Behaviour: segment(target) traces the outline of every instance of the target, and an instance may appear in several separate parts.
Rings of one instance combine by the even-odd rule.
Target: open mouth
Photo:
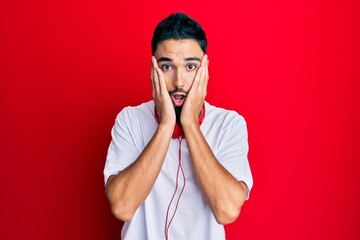
[[[173,102],[174,106],[182,106],[185,100],[186,96],[185,94],[181,93],[175,93],[171,95],[171,98]]]

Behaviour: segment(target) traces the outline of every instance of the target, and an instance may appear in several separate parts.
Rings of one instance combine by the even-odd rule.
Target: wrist
[[[176,123],[164,122],[160,122],[157,129],[157,132],[161,134],[169,135],[171,136],[174,130],[175,124]]]
[[[184,131],[185,133],[185,131],[189,131],[193,130],[200,129],[200,126],[198,122],[196,121],[187,121],[183,123],[182,122],[182,127]]]
[[[189,116],[182,116],[180,120],[182,127],[192,126],[192,125],[196,126],[197,125],[198,127],[199,123],[198,125],[198,119],[192,116],[191,117]]]

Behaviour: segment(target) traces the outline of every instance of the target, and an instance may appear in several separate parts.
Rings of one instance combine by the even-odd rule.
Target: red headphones
[[[176,123],[175,128],[174,126],[174,131],[171,138],[176,139],[180,137],[186,138],[185,137],[182,127],[181,128],[180,124]],[[203,106],[200,117],[199,116],[199,120],[198,122],[200,126],[204,120],[205,116],[205,112],[206,112],[204,104],[203,105]],[[159,118],[156,109],[156,105],[154,108],[154,115],[157,122],[158,124],[159,122]]]

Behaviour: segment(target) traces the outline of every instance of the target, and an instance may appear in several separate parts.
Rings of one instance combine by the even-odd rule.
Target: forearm
[[[196,178],[198,183],[205,198],[210,207],[213,212],[216,219],[220,224],[227,224],[233,222],[239,215],[241,207],[245,200],[246,194],[246,187],[244,183],[236,180],[217,160],[202,134],[198,125],[195,123],[183,126],[185,132],[187,143],[192,161]]]
[[[141,205],[148,195],[152,188],[156,180],[161,168],[171,140],[172,128],[167,126],[160,126],[160,124],[153,137],[135,162],[125,169],[122,172],[115,176],[111,176],[108,180],[106,188],[106,194],[111,206],[113,214],[118,218],[125,221],[130,220],[137,209]]]

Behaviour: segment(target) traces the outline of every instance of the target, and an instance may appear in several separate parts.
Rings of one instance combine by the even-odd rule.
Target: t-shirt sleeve
[[[132,135],[133,127],[131,124],[131,119],[130,112],[128,108],[124,108],[117,116],[113,127],[111,132],[112,140],[109,147],[105,165],[104,170],[104,181],[106,186],[108,178],[112,175],[116,175],[123,170],[133,162],[137,159],[140,153],[136,147],[135,142]]]
[[[219,150],[217,156],[218,161],[239,181],[245,182],[247,188],[247,192],[246,199],[250,198],[249,197],[250,191],[253,185],[253,180],[248,159],[248,136],[246,124],[245,119],[241,116],[236,113],[234,113],[226,124],[228,125],[224,128],[224,132]]]

